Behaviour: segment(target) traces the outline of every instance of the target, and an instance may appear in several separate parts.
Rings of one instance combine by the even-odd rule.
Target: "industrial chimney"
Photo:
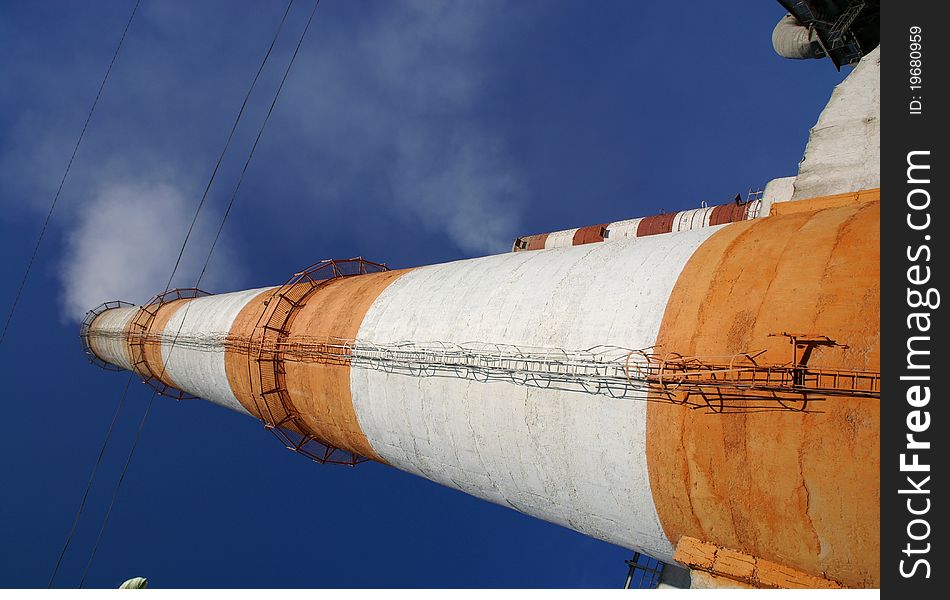
[[[880,121],[855,110],[855,100],[876,80],[877,50],[839,88],[820,120],[835,123],[836,139],[824,127],[813,134],[797,180],[780,180],[760,196],[672,215],[521,238],[510,253],[396,271],[365,260],[322,261],[274,287],[214,295],[176,289],[140,306],[112,302],[89,313],[81,335],[90,357],[104,367],[134,371],[163,395],[200,397],[260,420],[288,446],[318,461],[351,465],[371,459],[597,538],[691,568],[693,586],[870,587],[879,586],[880,208],[877,161],[839,147],[859,138],[875,147]]]
[[[260,419],[289,445],[322,462],[378,461],[511,508],[665,560],[714,565],[716,556],[729,551],[780,566],[807,585],[875,586],[878,580],[879,482],[879,193],[868,191],[783,204],[767,218],[622,241],[506,254],[396,271],[359,259],[320,262],[282,286],[209,296],[181,290],[142,306],[116,306],[92,313],[82,333],[91,354],[106,364],[136,371],[164,394],[197,396]],[[675,556],[685,540],[692,555]],[[759,565],[757,577],[778,577]],[[696,548],[707,548],[708,557],[695,558]]]

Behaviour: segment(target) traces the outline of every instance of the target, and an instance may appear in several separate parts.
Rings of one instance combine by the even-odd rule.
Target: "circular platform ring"
[[[92,350],[88,337],[90,328],[92,324],[99,315],[109,310],[117,308],[130,307],[135,305],[128,302],[117,300],[103,303],[87,312],[82,321],[80,327],[80,341],[82,349],[91,363],[105,370],[116,372],[126,370],[121,367],[107,362],[98,357]]]
[[[259,336],[256,355],[248,355],[250,371],[257,374],[260,385],[260,396],[253,399],[265,426],[289,449],[321,464],[338,464],[350,466],[365,462],[366,458],[329,444],[306,433],[287,390],[283,355],[277,349],[288,339],[290,324],[297,312],[317,289],[337,279],[387,271],[387,265],[358,258],[320,261],[295,274],[265,301],[265,308],[255,327],[255,336]]]
[[[197,298],[210,295],[209,293],[196,288],[176,288],[156,295],[141,307],[129,323],[129,344],[132,360],[132,365],[142,378],[143,382],[151,388],[159,395],[179,400],[196,399],[192,395],[167,384],[160,379],[164,372],[155,374],[145,359],[145,349],[151,335],[151,328],[158,313],[164,305],[177,300]],[[157,341],[161,344],[161,338]]]

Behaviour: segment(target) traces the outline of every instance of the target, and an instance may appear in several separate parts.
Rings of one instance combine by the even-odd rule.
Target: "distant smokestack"
[[[879,191],[785,203],[770,217],[605,243],[499,255],[396,271],[358,259],[318,263],[282,286],[208,296],[180,292],[142,306],[107,306],[91,314],[83,330],[84,343],[98,361],[137,372],[165,393],[186,392],[259,419],[284,440],[322,462],[378,461],[516,510],[667,561],[677,560],[719,581],[758,586],[879,586]],[[744,574],[723,558],[731,552],[757,567]]]
[[[574,246],[606,241],[616,241],[630,238],[641,237],[708,227],[768,216],[768,212],[762,210],[765,199],[760,192],[750,192],[749,197],[743,201],[739,195],[735,201],[724,204],[661,214],[546,233],[518,237],[513,244],[512,251],[521,251],[547,249],[559,247]]]

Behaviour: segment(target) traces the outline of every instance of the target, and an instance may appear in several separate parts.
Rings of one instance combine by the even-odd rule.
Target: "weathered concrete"
[[[142,315],[133,320],[130,326],[130,333],[134,342],[136,336],[144,333],[144,337],[141,341],[144,361],[135,365],[138,372],[144,377],[151,376],[167,385],[179,390],[184,389],[171,376],[165,367],[163,352],[165,328],[172,316],[183,306],[191,301],[191,299],[175,299],[158,307],[154,317],[149,324],[148,332],[141,332],[138,326],[144,326],[146,321],[142,320]],[[137,358],[134,347],[132,357]]]
[[[696,589],[740,588],[749,589],[839,589],[843,587],[839,582],[799,571],[791,567],[687,536],[680,539],[673,557],[677,562],[690,568],[690,587]]]
[[[392,465],[468,493],[669,561],[673,548],[659,526],[646,471],[645,403],[580,393],[448,378],[424,378],[353,368],[350,383],[360,424],[377,453]],[[637,348],[654,344],[665,303],[682,267],[697,247],[718,228],[704,229],[613,244],[593,244],[528,253],[514,253],[415,269],[390,285],[368,311],[357,337],[382,343],[405,340],[458,342],[502,340],[512,344],[583,349],[607,343]]]
[[[301,425],[312,436],[335,446],[377,461],[384,461],[374,450],[359,424],[351,392],[350,366],[346,364],[327,364],[320,362],[301,362],[287,361],[284,365],[289,399],[301,416]],[[298,311],[290,324],[289,344],[308,339],[351,339],[355,337],[366,313],[384,289],[406,271],[389,271],[332,281],[318,288]]]
[[[721,571],[745,568],[745,554],[767,568],[748,581],[768,586],[791,585],[801,574],[853,586],[874,586],[879,580],[877,557],[879,406],[877,399],[840,397],[821,404],[821,413],[784,412],[706,414],[636,392],[625,398],[544,387],[363,367],[343,354],[285,363],[286,392],[299,416],[298,431],[484,499],[668,561],[684,535],[723,548]],[[379,344],[480,342],[578,350],[604,345],[641,348],[657,345],[685,355],[716,356],[767,348],[769,362],[785,362],[788,341],[768,334],[792,330],[831,336],[850,348],[815,351],[810,367],[879,370],[879,190],[868,191],[772,205],[771,217],[601,243],[491,256],[399,272],[376,273],[327,282],[300,302],[286,322],[285,347],[333,338]],[[272,287],[170,304],[159,312],[152,327],[163,334],[168,379],[190,392],[260,417],[265,404],[258,358],[251,345],[268,310],[277,311]],[[167,349],[179,324],[183,333],[225,350]],[[116,309],[97,318],[90,328],[120,329],[133,309]],[[94,350],[115,365],[129,365],[119,342]],[[695,582],[722,585],[727,579],[713,569]],[[150,366],[163,364],[154,342],[146,346]],[[694,212],[684,228],[706,221],[706,212]],[[719,210],[723,219],[740,213],[739,207]]]
[[[616,242],[634,238],[665,234],[742,221],[766,215],[762,210],[763,200],[757,199],[744,203],[736,202],[656,215],[541,234],[523,236],[515,240],[512,248],[513,252],[558,248],[604,242]]]
[[[609,235],[606,241],[614,242],[626,239],[636,238],[639,225],[643,218],[637,218],[610,223],[608,226]]]
[[[812,129],[797,176],[772,179],[766,186],[760,199],[737,212],[730,204],[612,222],[603,226],[609,234],[606,239],[596,236],[575,234],[590,227],[585,227],[520,237],[513,246],[513,251],[547,249],[605,241],[610,242],[629,238],[660,234],[768,216],[774,203],[808,199],[880,187],[880,48],[865,56],[851,74],[835,88],[829,101]]]
[[[203,335],[224,340],[229,333],[236,317],[252,298],[271,288],[261,288],[252,290],[196,298],[182,305],[170,317],[163,331],[162,355],[166,372],[180,389],[185,389],[194,395],[239,412],[249,414],[235,396],[228,380],[225,365],[225,347],[221,345],[198,348],[172,344],[177,334],[183,337]]]
[[[880,403],[876,398],[840,397],[820,402],[813,413],[761,412],[709,415],[660,401],[648,404],[648,455],[653,496],[667,536],[673,541],[687,535],[857,587],[872,587],[879,581]],[[821,200],[789,204],[796,209],[817,208],[729,226],[710,238],[691,258],[670,297],[657,343],[684,354],[706,356],[765,350],[772,361],[792,358],[788,338],[769,336],[786,330],[827,336],[849,347],[816,349],[808,363],[811,368],[880,370],[880,322],[879,201],[856,202],[834,207]]]
[[[762,196],[758,218],[769,216],[772,207],[774,203],[786,202],[792,199],[794,192],[794,186],[795,176],[772,179],[767,183]]]
[[[701,208],[678,212],[673,222],[672,229],[673,232],[682,231],[710,226],[710,219],[715,207],[705,207]]]
[[[865,55],[851,74],[835,88],[830,100],[812,129],[795,184],[794,200],[880,187],[880,47]]]
[[[96,317],[89,327],[90,332],[97,332],[101,335],[91,335],[88,339],[89,346],[93,353],[104,361],[127,370],[133,370],[132,361],[127,338],[125,334],[131,320],[140,308],[136,306],[124,306],[105,311]]]
[[[573,244],[574,237],[578,229],[572,229],[551,233],[547,235],[544,245],[544,249],[567,247],[572,246]]]

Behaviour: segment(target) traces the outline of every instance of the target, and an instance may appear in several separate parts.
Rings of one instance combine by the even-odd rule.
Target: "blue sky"
[[[783,61],[771,50],[771,29],[784,13],[777,2],[718,3],[566,2],[401,2],[324,0],[252,164],[203,287],[214,293],[278,283],[317,259],[361,256],[400,268],[506,251],[516,236],[718,203],[796,171],[810,128],[841,77],[827,61]],[[69,178],[0,357],[5,385],[5,433],[0,439],[0,586],[45,586],[126,378],[88,365],[79,348],[77,321],[85,310],[107,299],[142,301],[162,289],[187,225],[249,83],[283,11],[284,2],[143,0]],[[155,404],[87,585],[110,587],[131,576],[147,576],[156,587],[244,587],[447,586],[618,587],[630,552],[377,464],[353,469],[315,465],[286,451],[253,420],[203,402],[159,399]],[[0,292],[4,317],[59,179],[133,1],[0,3]],[[212,192],[176,284],[190,287],[311,4],[297,1]],[[56,583],[76,586],[149,393],[136,382],[78,533]]]

